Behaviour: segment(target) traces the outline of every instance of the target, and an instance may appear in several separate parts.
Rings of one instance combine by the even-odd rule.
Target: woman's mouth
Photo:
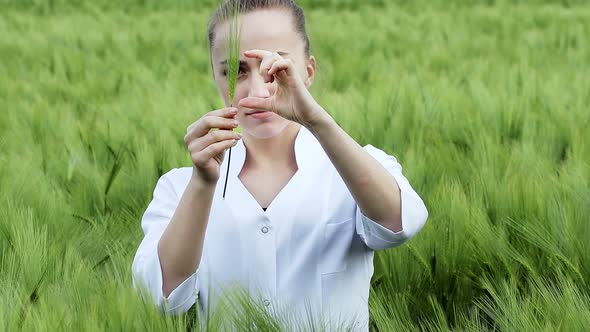
[[[246,114],[247,115],[252,117],[256,119],[265,119],[271,117],[273,114],[274,113],[269,111],[263,110],[254,110]]]

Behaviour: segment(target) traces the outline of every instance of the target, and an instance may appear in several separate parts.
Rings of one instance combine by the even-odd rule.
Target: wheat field
[[[318,60],[318,74],[311,91],[315,98],[360,145],[372,144],[397,157],[407,178],[424,200],[430,215],[425,228],[413,239],[400,247],[376,252],[370,302],[371,331],[583,331],[590,326],[590,32],[590,3],[583,1],[392,1],[299,0],[306,12],[312,52]],[[223,106],[210,72],[205,25],[216,1],[130,0],[121,1],[27,0],[0,0],[0,291],[0,331],[106,330],[111,331],[184,331],[197,328],[195,309],[179,316],[164,316],[137,295],[131,284],[131,261],[143,236],[140,221],[159,176],[173,168],[191,166],[183,140],[187,126],[207,112]],[[278,329],[263,313],[251,312],[250,316],[265,332]],[[226,316],[219,312],[210,330]],[[245,331],[253,328],[238,317]]]

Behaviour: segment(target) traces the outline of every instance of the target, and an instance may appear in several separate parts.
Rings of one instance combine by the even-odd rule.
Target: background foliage
[[[429,209],[430,217],[420,235],[401,247],[376,253],[371,303],[372,330],[565,331],[582,330],[590,325],[590,37],[590,5],[585,1],[390,1],[300,0],[306,12],[313,52],[319,61],[319,76],[311,90],[318,101],[360,145],[372,144],[399,158],[404,172]],[[191,166],[182,140],[187,126],[206,112],[223,106],[211,76],[206,39],[206,22],[215,1],[129,0],[124,1],[0,0],[0,286],[0,329],[47,331],[70,329],[99,330],[185,330],[194,324],[194,311],[177,317],[161,317],[149,303],[143,303],[131,286],[131,261],[143,235],[139,223],[159,176],[174,167]]]

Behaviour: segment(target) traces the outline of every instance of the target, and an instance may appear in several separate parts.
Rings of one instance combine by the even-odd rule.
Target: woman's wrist
[[[330,114],[325,111],[321,106],[319,106],[313,117],[304,124],[303,125],[311,132],[315,135],[317,131],[321,131],[323,127],[329,126],[333,120]]]
[[[190,187],[198,190],[215,188],[216,185],[218,180],[212,181],[207,180],[203,178],[198,174],[198,170],[196,170],[193,166],[193,170],[191,178],[189,182]]]

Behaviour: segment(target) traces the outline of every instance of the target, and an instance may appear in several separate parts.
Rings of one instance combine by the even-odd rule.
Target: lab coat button
[[[270,305],[270,301],[269,300],[265,300],[263,301],[264,305],[268,307]]]
[[[262,233],[267,233],[269,231],[268,227],[265,226],[261,228]]]

